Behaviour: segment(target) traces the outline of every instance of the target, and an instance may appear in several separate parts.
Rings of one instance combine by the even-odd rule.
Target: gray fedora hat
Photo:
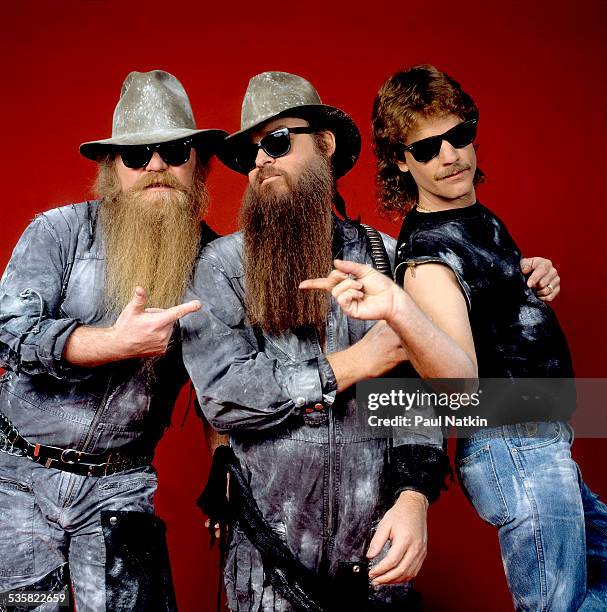
[[[238,148],[249,135],[268,121],[283,116],[305,118],[315,127],[332,131],[336,138],[336,150],[333,157],[333,163],[336,177],[341,177],[353,167],[360,153],[361,143],[360,132],[351,117],[340,109],[323,104],[318,93],[309,81],[299,76],[290,73],[273,71],[259,74],[250,79],[243,101],[241,116],[241,129],[227,137],[217,154],[224,164],[242,174],[247,174],[236,161],[236,155]]]
[[[95,160],[111,151],[112,147],[123,145],[136,145],[160,143],[195,136],[199,139],[209,139],[217,144],[227,135],[226,131],[215,129],[197,129],[189,100],[184,88],[177,78],[161,69],[148,72],[130,72],[122,86],[120,98],[114,111],[112,134],[111,138],[87,142],[80,144],[80,152],[84,157]]]

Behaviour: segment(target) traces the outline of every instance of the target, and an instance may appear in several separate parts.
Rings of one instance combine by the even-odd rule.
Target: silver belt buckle
[[[68,453],[74,453],[79,456],[81,455],[81,452],[76,450],[77,449],[69,448],[63,450],[60,456],[60,461],[65,464],[69,464],[71,465],[75,464],[79,462],[79,457],[71,459],[65,455]]]

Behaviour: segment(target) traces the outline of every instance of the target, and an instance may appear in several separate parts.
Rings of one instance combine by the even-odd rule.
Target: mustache
[[[256,184],[260,185],[264,180],[273,176],[285,176],[284,172],[277,169],[268,167],[260,168],[255,179]]]
[[[169,187],[185,193],[188,191],[184,185],[173,175],[169,172],[163,171],[164,172],[154,173],[150,172],[144,173],[128,191],[131,193],[141,192],[145,190],[146,188],[160,186]]]
[[[471,165],[469,164],[459,162],[455,162],[447,169],[443,171],[436,174],[435,176],[435,180],[439,180],[447,178],[462,171],[466,170],[471,169]]]

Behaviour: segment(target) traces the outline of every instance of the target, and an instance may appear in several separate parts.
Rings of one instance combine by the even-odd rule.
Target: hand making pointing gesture
[[[163,354],[166,350],[173,331],[174,324],[182,317],[201,308],[201,303],[196,300],[187,302],[167,309],[153,308],[146,308],[147,292],[141,287],[136,287],[132,298],[110,328],[100,328],[84,326],[78,327],[69,337],[64,350],[64,359],[77,366],[92,367],[123,359],[149,357]]]

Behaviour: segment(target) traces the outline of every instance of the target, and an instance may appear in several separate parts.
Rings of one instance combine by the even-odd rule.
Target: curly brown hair
[[[381,87],[374,101],[372,114],[373,146],[377,163],[376,183],[379,209],[382,214],[394,218],[402,218],[417,204],[418,189],[410,173],[401,171],[396,163],[404,159],[404,143],[407,135],[419,117],[430,118],[453,114],[464,120],[478,118],[478,109],[471,96],[464,91],[459,83],[450,76],[431,65],[420,65],[395,73]],[[484,181],[485,175],[478,167],[474,177],[474,185]]]

